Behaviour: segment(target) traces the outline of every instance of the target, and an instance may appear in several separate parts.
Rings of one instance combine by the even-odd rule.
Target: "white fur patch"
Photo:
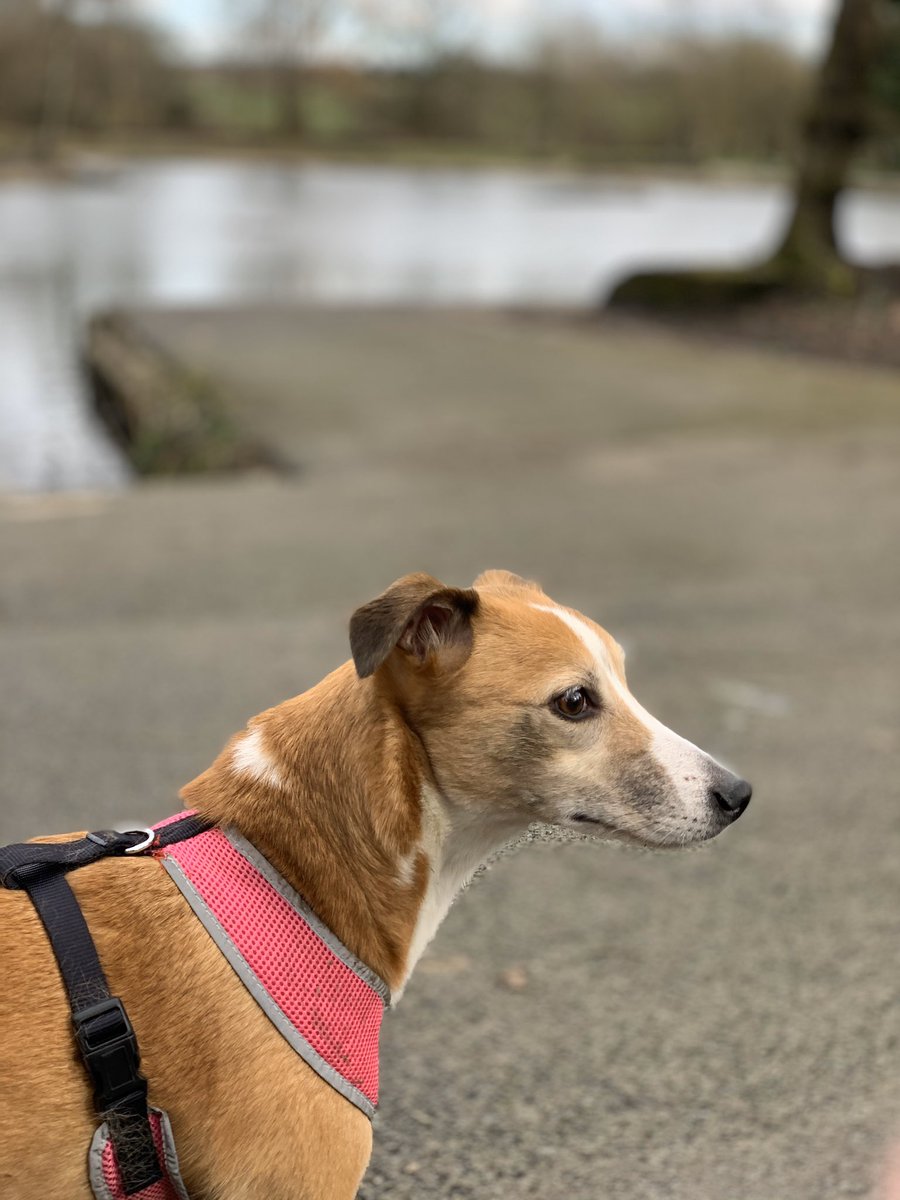
[[[416,870],[415,872],[416,865],[420,851],[419,845],[415,845],[412,850],[398,858],[396,876],[398,881],[402,887],[407,887],[411,886],[415,879]]]
[[[253,728],[234,747],[232,758],[233,767],[236,772],[273,787],[284,787],[282,772],[263,746],[263,737],[261,729]]]
[[[604,673],[611,673],[612,669],[606,646],[595,632],[582,620],[572,612],[554,606],[535,604],[531,606],[537,610],[549,613],[557,617],[562,621],[578,636]]]
[[[580,638],[619,700],[648,731],[652,738],[650,751],[669,776],[678,795],[690,808],[705,800],[706,786],[704,777],[713,760],[705,752],[664,725],[644,708],[627,689],[612,666],[606,646],[590,626],[573,613],[553,606],[535,605],[533,607],[557,616]]]
[[[402,985],[393,991],[393,1000],[399,999],[418,960],[433,938],[456,898],[469,882],[481,864],[519,830],[522,821],[516,817],[514,829],[507,813],[504,818],[488,819],[483,812],[471,812],[456,808],[443,800],[434,788],[425,783],[422,795],[423,837],[413,856],[423,851],[429,863],[429,878],[410,945]]]

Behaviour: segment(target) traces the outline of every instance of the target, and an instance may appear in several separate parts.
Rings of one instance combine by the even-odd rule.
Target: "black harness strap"
[[[0,884],[7,888],[27,890],[48,935],[68,995],[77,1044],[93,1084],[95,1108],[106,1121],[126,1196],[132,1196],[163,1178],[148,1116],[147,1081],[140,1071],[140,1053],[134,1032],[121,999],[112,996],[85,918],[65,875],[72,870],[108,857],[151,848],[146,831],[127,832],[103,831],[69,842],[16,844],[0,848]],[[192,837],[211,826],[197,816],[189,816],[162,827],[151,841],[154,848]]]
[[[0,885],[12,889],[26,889],[29,880],[53,869],[65,872],[87,865],[106,857],[122,855],[132,851],[148,835],[146,830],[132,832],[104,831],[89,833],[83,838],[68,841],[47,843],[31,842],[0,847]],[[169,823],[157,831],[152,844],[147,846],[147,850],[163,847],[192,837],[210,828],[210,822],[192,814]]]
[[[147,1107],[148,1083],[140,1071],[140,1054],[135,1034],[121,1000],[112,996],[81,908],[64,874],[55,869],[25,885],[48,934],[69,998],[76,1040],[94,1088],[94,1108],[106,1120],[126,1196],[134,1195],[162,1178]]]

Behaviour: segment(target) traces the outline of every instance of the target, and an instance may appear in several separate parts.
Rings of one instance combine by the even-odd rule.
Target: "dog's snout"
[[[747,781],[731,774],[717,780],[713,785],[711,791],[713,799],[724,816],[730,820],[735,820],[746,810],[752,795],[752,785]]]

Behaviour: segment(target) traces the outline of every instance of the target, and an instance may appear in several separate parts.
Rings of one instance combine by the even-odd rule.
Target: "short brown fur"
[[[552,604],[536,585],[505,572],[487,572],[471,590],[452,589],[426,576],[408,576],[354,616],[354,657],[306,693],[258,715],[249,725],[274,773],[268,781],[236,766],[234,750],[247,731],[232,739],[209,769],[182,790],[183,802],[218,823],[233,825],[261,850],[355,954],[395,988],[405,981],[414,932],[433,867],[423,847],[423,787],[430,787],[481,819],[525,827],[530,818],[553,819],[554,807],[593,785],[580,765],[584,749],[624,779],[640,777],[648,732],[623,709],[605,715],[607,734],[564,725],[548,708],[553,691],[574,685],[593,667],[578,634],[534,605]],[[186,1183],[191,1200],[350,1200],[360,1183],[371,1150],[371,1123],[300,1060],[258,1007],[157,862],[146,859],[107,860],[73,873],[71,880],[97,943],[113,992],[124,999],[138,1036],[153,1103],[169,1111]],[[26,895],[0,891],[2,974],[0,978],[0,1195],[11,1200],[90,1200],[85,1157],[96,1123],[87,1080],[75,1053],[66,999],[44,932]],[[623,681],[621,651],[604,631],[593,625]],[[645,770],[640,787],[656,786]],[[39,1041],[42,1053],[21,1052]]]

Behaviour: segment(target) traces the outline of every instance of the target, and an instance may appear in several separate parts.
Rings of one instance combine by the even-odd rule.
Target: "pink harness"
[[[388,986],[344,946],[255,847],[233,829],[212,828],[153,852],[240,979],[287,1043],[328,1083],[371,1118],[378,1103],[378,1040],[383,1011],[390,1001]],[[138,1194],[138,1200],[189,1200],[180,1176],[171,1128],[165,1113],[151,1109],[151,1122],[160,1157],[168,1176]],[[124,1200],[124,1193],[105,1123],[97,1130],[90,1154],[90,1177],[97,1200]],[[156,831],[190,814],[182,812],[156,826]]]

